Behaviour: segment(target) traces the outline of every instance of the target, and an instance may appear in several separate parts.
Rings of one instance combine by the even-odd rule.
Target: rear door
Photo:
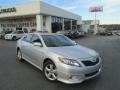
[[[24,58],[31,61],[30,53],[31,49],[30,51],[31,47],[32,44],[31,41],[33,34],[27,34],[27,36],[26,34],[22,40],[21,47],[22,54]]]

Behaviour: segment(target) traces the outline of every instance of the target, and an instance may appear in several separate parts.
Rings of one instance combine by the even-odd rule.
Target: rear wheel
[[[22,56],[22,52],[21,54],[20,48],[17,52],[17,58],[19,61],[23,61]]]
[[[57,79],[57,70],[55,64],[51,61],[47,61],[44,65],[44,74],[47,79],[51,81],[56,81]]]

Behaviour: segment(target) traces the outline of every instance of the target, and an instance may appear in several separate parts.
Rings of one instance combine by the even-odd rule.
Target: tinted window
[[[74,43],[66,37],[62,35],[42,35],[44,41],[46,45],[46,46],[51,47],[55,47],[68,46],[72,46],[76,44]]]
[[[31,44],[31,39],[33,35],[31,34],[27,34],[29,35],[24,36],[23,41],[30,42]]]
[[[32,42],[40,42],[41,44],[41,41],[38,35],[33,35],[32,40]]]

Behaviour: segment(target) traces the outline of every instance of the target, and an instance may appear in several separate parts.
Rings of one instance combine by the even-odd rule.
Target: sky
[[[89,12],[89,8],[93,6],[103,6],[103,12],[98,12],[97,15],[97,19],[99,19],[101,24],[120,24],[120,0],[0,0],[0,6],[2,7],[6,6],[10,6],[18,4],[26,3],[36,1],[42,1],[47,3],[58,7],[74,13],[79,15],[82,16],[82,20],[94,20],[94,13]]]

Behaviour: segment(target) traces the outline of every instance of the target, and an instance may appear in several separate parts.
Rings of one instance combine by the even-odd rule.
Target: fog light
[[[80,80],[82,77],[78,75],[74,75],[69,78],[75,80]]]

